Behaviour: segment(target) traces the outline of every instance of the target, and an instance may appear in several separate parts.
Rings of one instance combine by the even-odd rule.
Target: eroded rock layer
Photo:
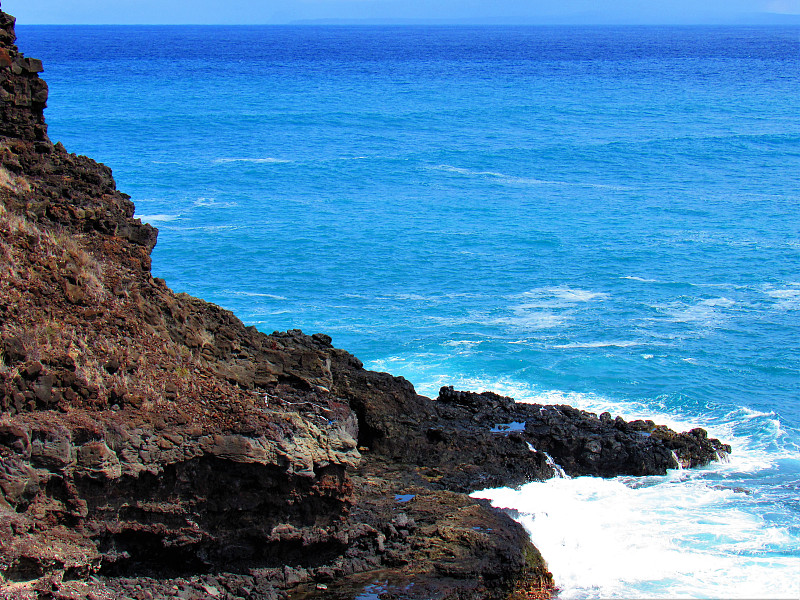
[[[357,358],[332,346],[329,336],[292,331],[267,335],[242,324],[231,312],[184,294],[176,294],[150,273],[150,253],[156,242],[156,230],[134,218],[134,205],[116,187],[109,168],[50,143],[43,115],[48,95],[40,61],[26,57],[15,47],[14,18],[0,14],[0,598],[106,598],[355,598],[365,589],[377,589],[388,598],[546,598],[552,590],[552,577],[522,528],[503,513],[465,495],[472,490],[551,477],[553,458],[569,473],[605,476],[659,474],[672,467],[701,465],[730,450],[698,429],[681,435],[647,421],[630,423],[561,406],[519,405],[509,398],[443,388],[438,399],[423,398],[404,379],[364,370]]]

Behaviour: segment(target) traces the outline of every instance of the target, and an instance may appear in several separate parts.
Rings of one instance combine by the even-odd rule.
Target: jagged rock
[[[85,444],[77,448],[77,458],[76,475],[86,477],[108,479],[115,479],[121,476],[122,471],[120,462],[115,452],[108,447],[103,441],[93,441]]]
[[[2,362],[9,366],[25,361],[27,354],[23,343],[17,336],[12,336],[2,340]]]

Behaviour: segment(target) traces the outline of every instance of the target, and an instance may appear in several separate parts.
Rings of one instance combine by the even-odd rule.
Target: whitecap
[[[268,157],[262,158],[219,158],[212,161],[216,164],[241,163],[266,164],[281,164],[294,162],[290,160]]]
[[[560,344],[551,346],[552,348],[559,349],[577,349],[584,348],[589,349],[594,348],[615,347],[624,348],[638,346],[642,344],[640,342],[630,341],[611,341],[607,342],[599,341],[593,342],[577,342],[565,344]]]
[[[421,302],[423,301],[427,302],[436,301],[437,298],[430,296],[426,296],[421,294],[411,293],[397,293],[387,297],[393,298],[397,300],[404,300]]]
[[[192,207],[203,208],[233,208],[238,206],[238,203],[234,202],[220,202],[213,198],[199,198],[192,203]]]
[[[655,279],[644,278],[636,276],[622,276],[621,279],[625,279],[635,281],[649,283],[659,283],[659,281]]]
[[[563,326],[567,322],[565,318],[550,312],[528,312],[517,310],[515,316],[502,317],[489,321],[493,324],[508,326],[515,329],[530,330],[534,330],[555,328]]]
[[[470,314],[461,316],[445,316],[434,314],[428,314],[422,315],[425,321],[436,324],[440,326],[452,328],[467,325],[481,324],[486,323],[486,316],[482,314],[474,314]]]
[[[548,185],[590,188],[609,189],[621,191],[631,189],[626,187],[615,185],[580,182],[573,182],[553,180],[545,180],[534,178],[515,176],[493,171],[483,171],[475,170],[443,164],[428,168],[435,170],[447,172],[468,176],[486,177],[494,179],[497,182],[502,184],[523,185]]]
[[[442,345],[446,347],[472,347],[481,343],[483,343],[479,340],[451,340],[445,341]]]
[[[715,307],[719,306],[724,307],[731,307],[737,303],[733,300],[724,297],[709,299],[701,301],[701,305]]]
[[[608,293],[599,292],[595,292],[578,288],[572,288],[565,285],[560,286],[536,288],[516,295],[510,296],[510,298],[527,298],[548,300],[553,299],[560,300],[572,304],[572,303],[587,302],[594,300],[602,300],[609,297]]]
[[[665,319],[667,322],[682,323],[695,323],[703,326],[712,327],[719,323],[725,316],[718,310],[733,307],[737,302],[724,297],[719,298],[707,299],[691,305],[687,305],[684,303],[676,303],[665,306],[655,306],[664,310],[669,317]],[[649,318],[645,320],[653,320]]]
[[[696,287],[714,288],[729,289],[738,290],[747,289],[749,286],[745,285],[731,283],[690,283],[691,286]]]
[[[764,293],[768,296],[776,300],[775,307],[781,310],[791,310],[800,308],[800,287],[795,283],[789,283],[789,287],[777,288],[769,287],[765,288]]]
[[[223,293],[227,295],[231,295],[249,297],[260,297],[273,299],[278,300],[287,300],[287,298],[283,296],[266,293],[253,292],[236,290],[224,290]]]
[[[223,225],[211,225],[191,226],[187,226],[175,227],[176,230],[188,232],[189,231],[201,231],[210,233],[222,231],[237,230],[241,228],[240,226],[236,225]]]
[[[240,227],[235,225],[210,225],[194,228],[186,228],[189,229],[194,229],[210,233],[240,229]]]
[[[775,290],[769,290],[766,294],[774,298],[787,299],[794,299],[800,297],[800,289],[779,289]]]

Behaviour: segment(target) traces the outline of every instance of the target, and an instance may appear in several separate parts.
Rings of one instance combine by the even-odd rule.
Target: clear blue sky
[[[0,0],[5,11],[16,16],[20,24],[261,24],[316,20],[328,20],[380,22],[417,21],[443,22],[534,23],[736,23],[773,21],[784,19],[800,22],[800,0],[223,0]]]

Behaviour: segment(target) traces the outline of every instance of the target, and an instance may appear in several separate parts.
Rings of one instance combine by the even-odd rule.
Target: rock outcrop
[[[329,336],[292,331],[267,335],[242,324],[231,312],[184,294],[176,294],[150,273],[150,253],[156,242],[156,230],[134,218],[134,205],[116,187],[109,168],[50,143],[43,115],[48,95],[40,61],[25,57],[15,46],[14,19],[0,11],[0,598],[36,598],[354,598],[367,587],[388,598],[548,598],[553,580],[522,528],[503,513],[463,494],[478,488],[518,483],[553,476],[552,457],[569,473],[600,475],[664,473],[667,468],[703,464],[730,450],[698,429],[681,435],[647,421],[629,423],[560,406],[529,406],[489,393],[478,394],[443,388],[437,400],[418,395],[409,381],[365,370],[357,358],[332,346]]]

